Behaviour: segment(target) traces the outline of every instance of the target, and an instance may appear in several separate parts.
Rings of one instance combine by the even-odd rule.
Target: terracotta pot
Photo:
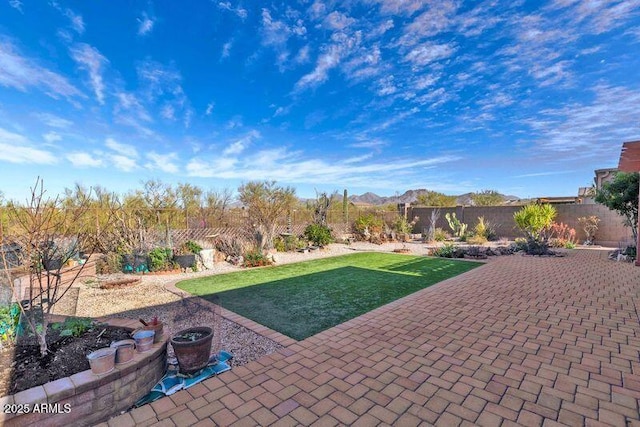
[[[207,366],[210,356],[213,334],[212,328],[206,327],[193,327],[181,331],[175,334],[171,339],[171,344],[178,362],[180,372],[186,374],[194,373]]]
[[[113,370],[115,366],[115,362],[116,348],[102,348],[91,353],[86,356],[89,362],[91,369],[92,373],[96,375],[101,375],[109,372]]]
[[[133,334],[133,338],[135,341],[137,351],[142,353],[151,350],[154,342],[154,338],[155,332],[152,330],[139,330]]]
[[[150,330],[154,331],[154,339],[153,344],[158,343],[162,339],[163,333],[163,324],[162,322],[158,322],[158,324],[154,325],[150,323],[142,328],[142,330]]]
[[[116,349],[115,363],[118,364],[126,363],[133,359],[135,351],[135,340],[119,340],[121,341],[112,342],[110,347]]]

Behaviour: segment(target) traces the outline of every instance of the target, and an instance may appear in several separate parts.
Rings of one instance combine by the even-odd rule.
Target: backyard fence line
[[[512,239],[524,236],[516,226],[512,216],[523,206],[489,206],[485,207],[473,206],[459,206],[455,207],[408,207],[407,212],[408,218],[420,217],[413,230],[417,232],[423,232],[429,228],[429,222],[432,212],[439,209],[441,214],[435,226],[447,231],[451,231],[445,217],[446,213],[455,213],[457,218],[471,229],[478,223],[478,218],[482,217],[495,226],[498,237]],[[558,204],[554,206],[557,212],[556,223],[563,223],[576,230],[579,244],[587,238],[578,220],[579,217],[596,216],[601,219],[596,236],[596,243],[600,245],[616,247],[633,240],[630,228],[624,226],[624,218],[604,205],[596,204]]]

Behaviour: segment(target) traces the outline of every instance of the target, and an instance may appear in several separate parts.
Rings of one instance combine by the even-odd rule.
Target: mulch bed
[[[40,349],[34,337],[20,337],[16,346],[0,349],[0,396],[10,395],[58,379],[67,377],[90,368],[86,355],[95,350],[109,346],[111,342],[130,338],[130,330],[123,328],[99,325],[93,329],[86,332],[79,337],[61,337],[59,330],[49,329],[48,333],[49,353],[43,359],[40,355]]]

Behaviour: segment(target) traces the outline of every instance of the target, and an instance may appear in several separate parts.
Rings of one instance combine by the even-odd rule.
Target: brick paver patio
[[[500,257],[484,266],[411,295],[300,342],[294,343],[279,352],[108,421],[109,426],[146,425],[170,426],[339,425],[436,425],[527,426],[584,425],[639,426],[640,378],[640,268],[607,260],[605,251],[576,250],[564,258]]]

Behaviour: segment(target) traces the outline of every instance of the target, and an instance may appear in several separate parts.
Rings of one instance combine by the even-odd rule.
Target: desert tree
[[[456,196],[449,196],[439,192],[426,190],[428,191],[421,193],[417,195],[417,199],[415,203],[420,206],[447,207],[452,207],[456,206]]]
[[[258,247],[263,250],[268,250],[273,248],[273,242],[276,232],[278,220],[282,218],[289,212],[296,201],[295,193],[295,189],[291,187],[283,187],[276,185],[276,181],[265,181],[261,182],[253,181],[240,186],[238,190],[240,201],[248,212],[248,218],[254,230]]]
[[[84,228],[86,224],[83,219],[90,201],[89,195],[84,193],[76,199],[76,205],[70,208],[65,208],[60,197],[51,198],[46,195],[42,180],[38,177],[25,206],[12,202],[7,206],[8,226],[0,228],[0,246],[17,248],[11,253],[14,257],[11,263],[7,257],[6,251],[2,251],[2,275],[4,280],[12,290],[15,300],[20,301],[24,328],[36,336],[43,357],[48,353],[47,338],[48,319],[53,308],[65,295],[84,270],[85,264],[81,263],[62,274],[63,267],[71,260],[80,259],[79,255],[82,251],[86,256],[92,254],[96,240],[94,230]]]
[[[496,206],[500,205],[504,203],[504,197],[498,192],[494,190],[481,190],[483,191],[473,193],[472,192],[470,196],[474,206]]]
[[[190,225],[190,220],[196,220],[196,222],[202,223],[203,199],[203,191],[201,188],[189,183],[178,183],[176,191],[176,196],[179,204],[183,211],[185,219],[185,225],[188,229]]]
[[[204,203],[207,213],[208,222],[218,225],[225,225],[225,221],[233,199],[233,193],[231,189],[226,188],[224,189],[212,189],[206,192],[204,196]]]

